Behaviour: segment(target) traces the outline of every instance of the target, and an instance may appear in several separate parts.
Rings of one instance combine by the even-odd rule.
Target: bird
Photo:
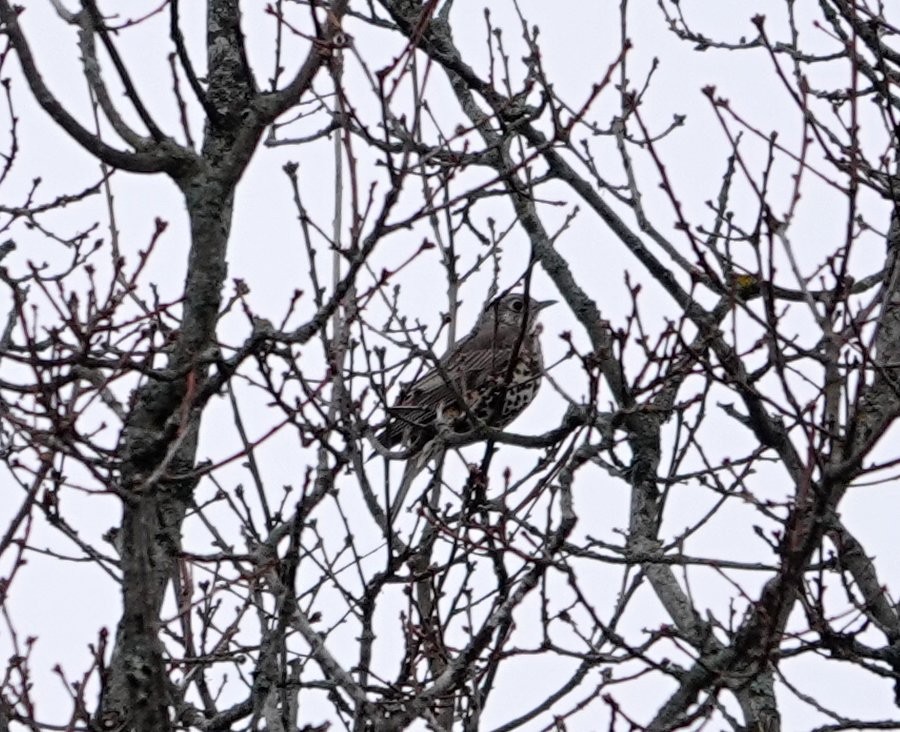
[[[506,428],[532,402],[539,388],[543,372],[543,362],[536,317],[556,300],[537,301],[523,294],[508,292],[489,302],[480,315],[472,331],[438,360],[437,365],[403,388],[396,403],[388,410],[389,420],[377,439],[388,449],[402,444],[406,449],[410,467],[406,470],[391,511],[392,520],[400,509],[412,479],[434,454],[440,426],[444,425],[454,434],[472,433],[472,439],[459,445],[478,441],[478,426],[485,425],[498,429]]]

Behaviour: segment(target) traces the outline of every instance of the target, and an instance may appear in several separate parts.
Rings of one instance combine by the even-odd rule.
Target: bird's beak
[[[558,301],[550,299],[550,300],[540,301],[536,302],[536,311],[542,310],[556,303]]]

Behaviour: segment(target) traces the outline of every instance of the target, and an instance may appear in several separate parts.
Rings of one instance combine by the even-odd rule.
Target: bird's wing
[[[518,337],[518,330],[501,328],[496,331],[482,331],[463,339],[441,359],[439,366],[428,371],[419,379],[406,387],[397,403],[390,409],[391,421],[380,436],[380,441],[389,446],[397,445],[403,438],[404,430],[412,426],[425,428],[432,426],[439,407],[449,417],[463,414],[466,408],[460,401],[465,395],[490,380],[506,374],[513,348]]]

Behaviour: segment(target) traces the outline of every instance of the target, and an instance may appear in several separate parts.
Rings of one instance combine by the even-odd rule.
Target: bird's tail
[[[397,493],[389,508],[390,522],[393,523],[403,508],[413,482],[431,460],[436,458],[436,466],[441,466],[444,449],[436,440],[432,440],[424,446],[422,450],[407,460]]]

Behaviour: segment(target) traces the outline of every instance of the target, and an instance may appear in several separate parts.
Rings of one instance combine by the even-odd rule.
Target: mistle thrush
[[[431,455],[428,446],[438,435],[438,425],[445,425],[451,432],[462,434],[475,431],[481,424],[502,429],[515,419],[534,399],[541,381],[543,363],[536,322],[539,312],[556,301],[536,301],[521,294],[506,294],[490,302],[481,314],[473,330],[440,359],[437,366],[404,388],[397,402],[390,410],[390,421],[378,438],[386,448],[402,444],[411,452],[411,461],[420,469]],[[393,515],[399,509],[413,476],[408,470],[395,501]]]

